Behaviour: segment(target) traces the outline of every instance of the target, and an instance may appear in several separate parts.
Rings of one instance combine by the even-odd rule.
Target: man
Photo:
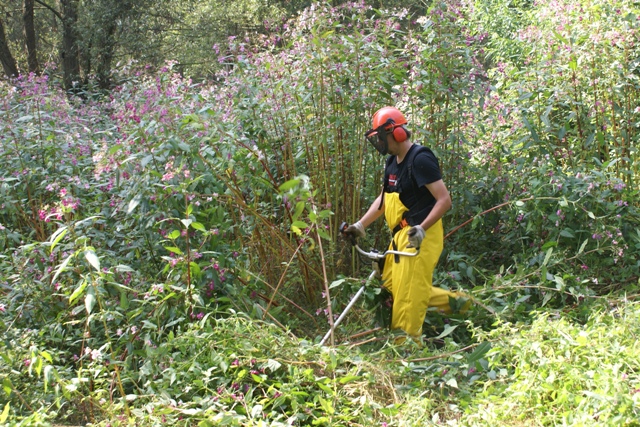
[[[443,248],[444,232],[441,218],[451,208],[452,202],[447,188],[442,179],[438,161],[432,151],[411,142],[411,132],[405,127],[407,121],[402,113],[394,107],[383,107],[374,114],[372,129],[365,134],[368,141],[383,155],[390,155],[386,160],[383,191],[359,220],[344,231],[357,237],[365,237],[365,228],[384,214],[387,223],[394,236],[389,249],[405,251],[409,248],[419,248],[420,253],[414,257],[388,255],[385,260],[382,276],[383,284],[391,293],[393,298],[391,329],[401,329],[415,340],[420,341],[424,319],[428,307],[435,307],[445,313],[452,313],[449,303],[449,297],[457,298],[465,295],[448,291],[432,286],[433,273]]]

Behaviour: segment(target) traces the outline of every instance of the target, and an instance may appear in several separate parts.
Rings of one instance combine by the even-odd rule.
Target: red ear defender
[[[406,131],[403,126],[399,126],[394,129],[393,130],[393,136],[396,141],[396,142],[401,143],[407,140],[408,136]]]

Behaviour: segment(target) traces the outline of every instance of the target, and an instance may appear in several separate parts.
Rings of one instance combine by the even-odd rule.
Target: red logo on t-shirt
[[[392,186],[396,186],[398,181],[397,178],[398,177],[394,174],[390,174],[389,177],[389,185]]]

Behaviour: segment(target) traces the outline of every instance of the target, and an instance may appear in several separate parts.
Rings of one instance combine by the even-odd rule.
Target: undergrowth
[[[120,84],[107,94],[77,98],[61,91],[44,76],[31,75],[0,83],[0,331],[0,422],[11,426],[92,424],[103,426],[316,425],[373,426],[476,425],[638,425],[638,282],[640,267],[640,212],[638,204],[638,117],[638,9],[625,1],[483,2],[449,0],[432,5],[424,17],[410,17],[406,11],[377,10],[359,3],[312,6],[290,23],[277,40],[265,38],[259,47],[237,38],[214,49],[225,69],[211,85],[196,84],[173,71],[173,63],[155,73],[126,64],[118,72]],[[317,345],[371,270],[338,235],[337,223],[354,220],[378,193],[383,160],[361,141],[372,110],[382,105],[396,105],[406,111],[417,142],[433,147],[455,204],[446,217],[445,249],[434,279],[438,286],[466,291],[474,302],[469,312],[448,317],[428,312],[423,343],[394,344],[398,336],[385,330],[375,304],[388,302],[375,280],[366,287],[362,300],[335,330],[331,348]],[[371,226],[365,244],[382,250],[390,241],[387,229]]]
[[[166,341],[146,348],[146,359],[139,367],[139,377],[124,384],[128,399],[112,399],[113,376],[100,368],[106,363],[119,363],[102,356],[87,363],[84,369],[95,373],[85,380],[93,382],[96,392],[86,396],[76,396],[74,405],[92,409],[80,420],[69,405],[53,394],[50,405],[21,420],[12,417],[7,426],[47,425],[58,416],[67,414],[69,423],[108,426],[200,425],[257,426],[304,425],[401,426],[450,425],[455,426],[528,425],[636,426],[640,411],[640,364],[637,358],[640,317],[640,304],[625,298],[617,300],[600,299],[570,311],[538,311],[529,322],[507,322],[497,317],[489,331],[468,321],[464,325],[473,336],[472,345],[458,344],[450,334],[436,347],[432,341],[421,347],[410,341],[400,346],[393,344],[393,335],[378,333],[380,340],[366,344],[350,343],[332,349],[299,339],[276,327],[237,314],[220,320],[209,316],[172,332]],[[75,382],[60,377],[70,362],[57,354],[38,351],[32,331],[6,336],[1,353],[5,362],[3,374],[11,370],[13,387],[22,382],[62,392]]]

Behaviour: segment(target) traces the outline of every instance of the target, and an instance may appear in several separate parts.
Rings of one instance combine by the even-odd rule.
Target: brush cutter
[[[349,225],[345,222],[341,224],[339,231],[342,235],[347,238],[350,242],[361,255],[372,260],[372,271],[363,285],[352,298],[343,311],[334,323],[332,327],[323,338],[320,343],[321,347],[327,341],[337,327],[364,292],[366,287],[376,278],[381,277],[383,263],[386,255],[393,254],[392,255],[413,257],[419,254],[419,248],[414,252],[404,252],[393,250],[388,250],[384,252],[380,252],[375,249],[367,252],[360,248],[356,241],[356,238],[352,235],[348,235],[344,232]]]

